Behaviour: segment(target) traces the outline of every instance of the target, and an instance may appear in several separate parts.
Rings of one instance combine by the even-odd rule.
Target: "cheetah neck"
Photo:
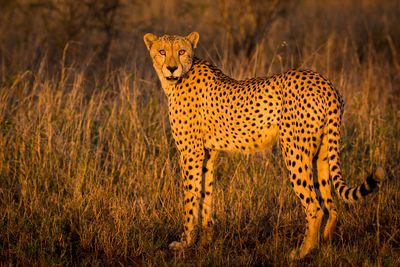
[[[239,81],[232,78],[223,73],[222,71],[207,61],[194,57],[192,64],[188,71],[175,83],[172,83],[164,78],[161,72],[157,72],[159,76],[163,90],[169,99],[174,93],[182,89],[182,87],[187,87],[183,85],[190,83],[196,83],[200,85],[204,88],[208,87],[213,83],[214,83],[218,80],[219,82],[228,84],[233,85],[233,84],[238,85],[244,81]],[[201,78],[197,76],[200,74],[206,74],[207,80],[205,77]]]

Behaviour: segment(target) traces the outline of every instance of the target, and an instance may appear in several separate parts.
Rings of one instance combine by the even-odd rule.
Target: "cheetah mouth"
[[[169,81],[176,81],[180,78],[179,77],[175,77],[171,76],[169,77],[167,77],[165,78]]]

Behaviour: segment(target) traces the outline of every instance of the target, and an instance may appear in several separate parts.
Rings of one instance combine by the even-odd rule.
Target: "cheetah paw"
[[[169,244],[169,249],[172,250],[177,251],[182,250],[187,247],[187,246],[186,242],[183,242],[175,241]]]
[[[292,260],[296,260],[301,259],[299,251],[299,249],[294,249],[294,251],[293,249],[289,255],[289,259]]]

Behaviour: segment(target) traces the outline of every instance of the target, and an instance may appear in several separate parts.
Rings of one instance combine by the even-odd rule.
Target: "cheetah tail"
[[[338,133],[335,133],[335,129],[337,132],[337,124],[329,123],[333,125],[328,125],[327,141],[328,151],[328,156],[330,176],[332,180],[333,185],[338,195],[346,202],[354,202],[360,199],[366,198],[365,196],[373,192],[377,188],[379,188],[385,178],[385,170],[381,167],[377,167],[374,172],[369,175],[362,184],[354,187],[347,186],[342,177],[340,168],[339,153],[339,144],[340,138]]]
[[[375,189],[379,188],[385,176],[385,173],[382,167],[378,167],[375,171],[368,176],[362,184],[355,187],[349,187],[344,183],[342,179],[340,179],[335,183],[334,181],[334,186],[337,192],[344,201],[349,203],[354,202],[360,199],[362,199],[369,194],[375,191]]]

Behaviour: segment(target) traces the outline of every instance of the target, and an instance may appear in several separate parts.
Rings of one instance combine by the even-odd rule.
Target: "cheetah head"
[[[147,33],[144,37],[144,41],[150,53],[150,55],[153,61],[153,65],[158,75],[163,87],[170,85],[174,85],[182,76],[186,74],[191,67],[194,55],[194,50],[199,39],[199,35],[197,32],[193,32],[185,37],[173,35],[165,35],[161,37],[157,37],[155,34]]]

